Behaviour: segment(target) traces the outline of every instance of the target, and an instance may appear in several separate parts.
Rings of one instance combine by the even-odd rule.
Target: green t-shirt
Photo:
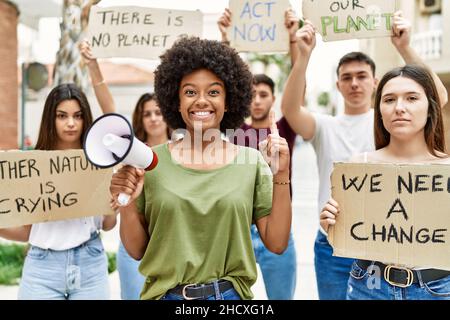
[[[243,299],[253,299],[250,287],[255,283],[257,276],[256,262],[252,245],[250,229],[252,222],[270,214],[272,205],[272,175],[269,167],[258,150],[240,147],[235,160],[221,168],[210,170],[196,170],[184,167],[173,161],[168,146],[164,144],[153,148],[159,159],[157,167],[145,175],[144,190],[136,201],[139,212],[145,215],[150,239],[139,269],[146,278],[146,282],[141,293],[141,299],[159,299],[170,289],[181,284],[207,283],[217,279],[229,280]]]

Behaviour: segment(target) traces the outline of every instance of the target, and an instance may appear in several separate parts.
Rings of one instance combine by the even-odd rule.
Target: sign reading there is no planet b
[[[392,33],[392,18],[398,7],[396,0],[342,0],[338,1],[328,0],[303,0],[303,16],[312,22],[322,36],[324,41],[329,41],[381,37],[389,37]]]
[[[228,38],[232,47],[241,52],[287,52],[289,49],[289,35],[284,23],[285,19],[285,12],[290,6],[289,0],[230,0],[229,7],[232,13],[232,24],[228,31]]]
[[[108,7],[103,7],[95,6],[91,8],[89,21],[88,36],[94,56],[98,58],[123,57],[150,59],[157,59],[166,49],[170,48],[177,39],[184,36],[202,36],[203,20],[203,14],[199,11],[185,11],[132,6]]]

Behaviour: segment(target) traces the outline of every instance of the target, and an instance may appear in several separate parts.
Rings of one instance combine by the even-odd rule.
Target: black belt
[[[414,270],[402,267],[390,265],[386,265],[382,263],[363,260],[357,260],[356,263],[361,269],[365,270],[372,265],[374,265],[378,267],[383,275],[385,280],[390,284],[399,287],[405,288],[410,286],[413,284],[417,284],[420,282],[419,278],[425,283],[441,279],[450,275],[450,271],[436,269],[432,269]]]
[[[208,284],[194,284],[180,285],[174,288],[167,291],[167,293],[174,294],[181,296],[186,300],[197,299],[205,299],[210,296],[216,294],[213,282]],[[224,280],[220,280],[218,283],[220,294],[228,290],[233,288],[232,282]]]

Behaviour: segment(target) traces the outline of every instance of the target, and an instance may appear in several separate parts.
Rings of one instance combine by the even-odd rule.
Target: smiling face
[[[380,106],[380,111],[385,129],[389,132],[391,136],[401,139],[410,138],[419,134],[423,136],[425,127],[427,122],[429,101],[423,87],[411,79],[403,77],[397,77],[388,81],[382,90]]]
[[[346,113],[351,114],[356,114],[370,110],[372,97],[377,85],[377,81],[374,76],[370,65],[364,62],[354,61],[342,65],[339,70],[339,75],[337,83],[337,87],[343,96],[345,101]]]
[[[55,123],[57,138],[57,145],[62,146],[66,148],[80,148],[81,144],[80,140],[83,130],[83,114],[79,104],[77,100],[73,99],[63,101],[56,107]]]
[[[188,130],[193,132],[195,128],[201,127],[202,131],[209,129],[220,129],[220,124],[223,118],[225,110],[226,93],[224,83],[213,73],[206,69],[199,69],[187,75],[182,78],[179,90],[179,96],[180,106],[179,110]]]

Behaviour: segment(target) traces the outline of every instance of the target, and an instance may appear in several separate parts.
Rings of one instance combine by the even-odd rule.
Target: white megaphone
[[[100,168],[109,168],[122,163],[146,170],[147,171],[156,167],[158,160],[156,155],[151,148],[136,138],[130,122],[124,116],[114,113],[107,113],[96,119],[88,130],[85,137],[83,148],[88,161]],[[123,206],[127,205],[131,196],[121,192],[118,197],[119,204]]]

